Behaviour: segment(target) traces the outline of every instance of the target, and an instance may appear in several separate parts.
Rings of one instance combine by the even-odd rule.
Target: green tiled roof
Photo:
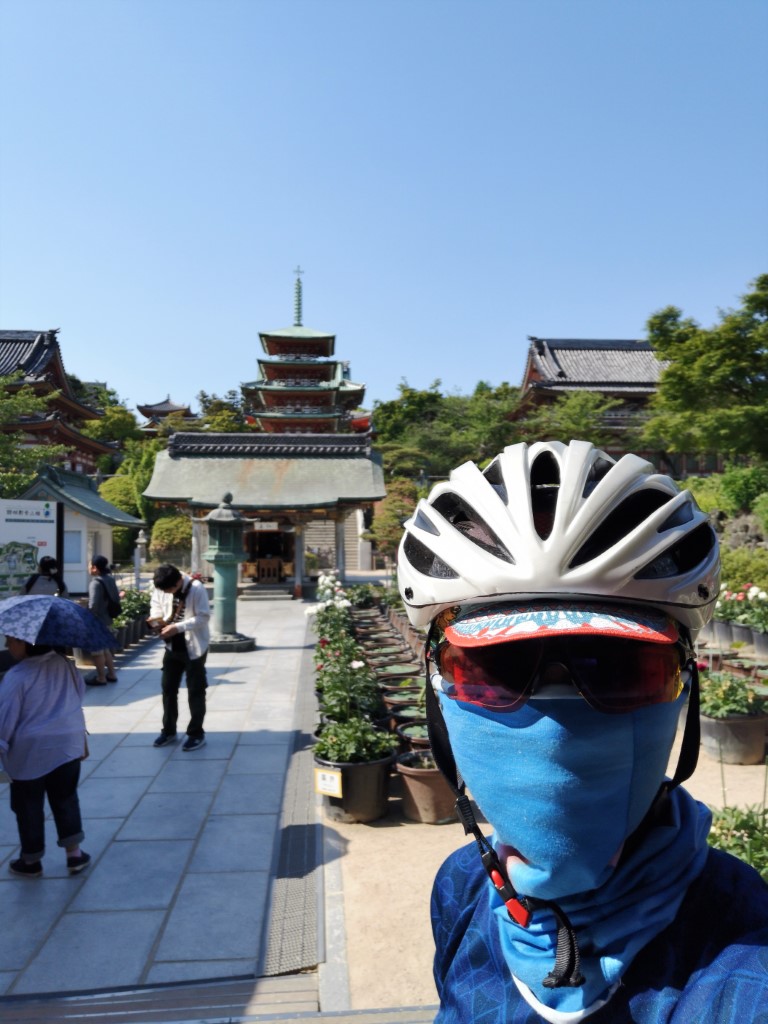
[[[19,497],[29,500],[37,500],[42,499],[62,502],[65,506],[90,518],[111,526],[130,527],[141,527],[145,525],[144,521],[122,511],[99,495],[95,482],[86,475],[45,465],[31,486]]]

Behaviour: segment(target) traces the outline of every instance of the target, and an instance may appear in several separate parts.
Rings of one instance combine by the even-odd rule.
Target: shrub
[[[752,511],[764,532],[768,534],[768,490],[759,495],[752,504]]]
[[[157,520],[153,527],[149,550],[153,557],[167,557],[172,553],[191,550],[192,540],[192,526],[191,519],[185,516],[167,516]]]
[[[721,547],[722,575],[722,589],[736,590],[743,585],[755,586],[762,590],[768,590],[768,549],[764,548],[749,549],[744,547],[732,549]]]
[[[713,809],[713,821],[708,840],[712,847],[728,852],[755,868],[765,881],[768,882],[768,812],[765,807],[753,806],[745,808],[726,806],[721,809]]]
[[[315,755],[323,760],[344,763],[357,763],[380,759],[394,752],[396,741],[392,735],[376,729],[370,721],[360,716],[344,722],[333,722],[323,728],[314,750]]]
[[[749,512],[755,499],[760,495],[768,490],[768,466],[763,465],[749,467],[729,468],[722,476],[722,491],[735,511]]]
[[[700,713],[708,718],[723,718],[734,715],[759,715],[765,710],[765,699],[761,697],[748,684],[747,680],[726,671],[720,672],[703,671],[700,675]]]

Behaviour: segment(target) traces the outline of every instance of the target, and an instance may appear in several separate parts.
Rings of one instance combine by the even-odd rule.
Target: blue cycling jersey
[[[630,964],[610,1002],[586,1018],[590,1024],[768,1024],[768,887],[751,867],[722,851],[710,850],[703,871],[689,888],[674,922],[647,944]],[[542,1017],[523,999],[507,967],[487,894],[488,880],[479,858],[475,843],[453,853],[439,870],[432,893],[432,922],[436,948],[434,972],[441,1005],[435,1024],[541,1024]]]

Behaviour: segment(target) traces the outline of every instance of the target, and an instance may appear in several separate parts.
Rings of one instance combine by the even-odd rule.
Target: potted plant
[[[749,601],[748,620],[751,631],[755,655],[759,657],[768,657],[768,592],[757,587],[752,587],[748,593]]]
[[[387,813],[389,793],[389,774],[395,756],[393,735],[378,730],[369,719],[361,716],[354,716],[343,722],[330,722],[322,729],[314,749],[316,789],[323,794],[327,816],[333,820],[364,823],[379,819]]]
[[[725,806],[719,809],[713,809],[713,818],[708,840],[711,846],[728,852],[755,868],[765,881],[768,882],[768,809],[764,806],[755,805],[746,807]]]
[[[430,748],[408,751],[398,756],[396,767],[402,783],[403,813],[407,819],[428,824],[443,824],[456,821],[455,801],[456,797],[447,781],[437,766]]]
[[[765,754],[766,698],[760,696],[745,680],[727,671],[702,673],[700,679],[700,715],[702,746],[709,755],[726,763],[739,764],[757,764],[762,762]]]

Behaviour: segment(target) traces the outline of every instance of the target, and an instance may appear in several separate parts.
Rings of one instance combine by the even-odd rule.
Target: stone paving
[[[18,853],[15,819],[9,808],[7,781],[0,782],[0,995],[62,992],[258,975],[265,955],[270,886],[279,831],[283,785],[295,738],[294,710],[307,643],[306,604],[286,598],[238,602],[238,631],[257,638],[257,650],[241,653],[210,652],[206,746],[195,752],[183,753],[180,744],[155,750],[152,745],[161,725],[160,673],[163,645],[149,640],[119,668],[117,684],[87,688],[85,707],[91,757],[84,762],[80,793],[86,838],[82,846],[94,857],[90,869],[70,878],[49,820],[43,879],[22,879],[9,875],[6,863]],[[186,694],[180,693],[180,735],[186,727]]]

